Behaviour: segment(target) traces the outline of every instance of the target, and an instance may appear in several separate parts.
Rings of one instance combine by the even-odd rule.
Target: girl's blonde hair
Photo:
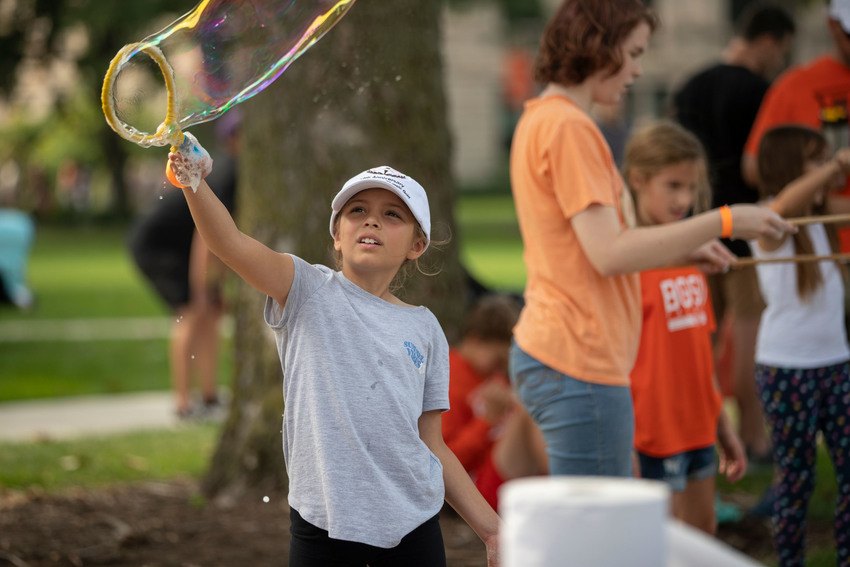
[[[641,175],[647,178],[654,176],[664,168],[684,162],[692,161],[697,163],[699,168],[699,176],[694,204],[694,212],[700,212],[710,208],[711,191],[708,179],[705,150],[697,137],[678,124],[668,120],[659,120],[636,131],[630,138],[625,148],[623,168],[623,176],[627,185],[633,175]],[[630,188],[632,197],[637,200],[634,190]]]
[[[829,149],[829,144],[822,134],[816,130],[802,125],[782,125],[767,130],[761,139],[757,159],[760,182],[759,190],[762,197],[766,198],[778,195],[789,184],[803,175],[807,163],[824,155]],[[799,262],[797,266],[797,289],[800,299],[806,299],[823,284],[823,279],[820,267],[818,262]],[[813,244],[806,230],[801,230],[793,236],[794,254],[814,254]],[[838,250],[838,236],[834,226],[828,225],[826,229],[832,251]],[[825,204],[813,206],[813,213],[818,214],[825,214]],[[846,277],[846,268],[838,262],[841,273]]]

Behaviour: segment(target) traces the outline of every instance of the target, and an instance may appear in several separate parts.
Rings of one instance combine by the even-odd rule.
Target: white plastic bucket
[[[500,512],[503,521],[500,539],[502,563],[505,567],[658,567],[667,564],[667,524],[669,490],[663,483],[645,480],[597,477],[561,477],[520,478],[506,483],[500,490]]]

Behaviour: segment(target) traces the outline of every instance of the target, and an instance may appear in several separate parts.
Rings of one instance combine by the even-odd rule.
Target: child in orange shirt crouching
[[[442,426],[444,439],[473,479],[477,488],[494,509],[498,509],[498,488],[506,481],[514,478],[547,474],[547,461],[544,441],[535,423],[515,397],[507,377],[508,355],[514,326],[518,318],[520,307],[514,298],[504,295],[491,294],[479,299],[469,312],[463,325],[460,341],[450,349],[450,381],[449,392],[450,410],[443,414]]]

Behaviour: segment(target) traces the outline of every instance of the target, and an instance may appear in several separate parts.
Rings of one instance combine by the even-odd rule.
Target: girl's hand
[[[846,175],[850,174],[850,148],[841,148],[834,153],[833,159],[838,165],[840,169],[842,174],[846,176]]]
[[[733,231],[732,238],[747,240],[751,240],[759,238],[764,238],[775,241],[783,241],[786,235],[797,233],[797,228],[791,225],[775,212],[769,208],[756,205],[744,205],[740,204],[731,206]]]
[[[729,251],[718,239],[714,239],[696,249],[688,256],[688,260],[695,265],[702,271],[708,274],[722,273],[728,270],[730,265],[735,262],[736,256]]]
[[[748,464],[746,453],[742,443],[737,435],[732,429],[721,424],[718,430],[718,441],[720,457],[719,468],[719,472],[725,475],[728,481],[733,483],[738,481],[743,478],[747,470]]]
[[[514,407],[516,402],[512,388],[507,384],[498,379],[490,379],[474,390],[470,397],[470,404],[475,415],[493,425],[500,423]]]
[[[498,534],[493,534],[484,540],[487,558],[487,567],[499,567],[500,563],[499,546],[499,539]]]
[[[178,182],[185,187],[191,187],[195,192],[200,182],[211,173],[213,161],[208,153],[192,134],[185,132],[184,140],[175,152],[170,152],[168,156],[169,164],[172,173]]]

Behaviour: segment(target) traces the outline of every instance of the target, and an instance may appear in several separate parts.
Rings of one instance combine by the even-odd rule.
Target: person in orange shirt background
[[[746,451],[722,408],[722,399],[715,373],[711,335],[716,328],[706,276],[693,265],[644,270],[640,275],[643,315],[642,333],[636,361],[630,376],[635,415],[635,447],[638,455],[641,477],[663,481],[672,489],[671,510],[675,517],[710,534],[715,532],[715,477],[717,470],[715,443],[720,449],[720,468],[733,483],[744,475],[747,465]],[[635,132],[626,147],[623,175],[635,199],[638,226],[661,225],[682,220],[698,202],[704,207],[710,198],[704,149],[695,136],[674,122],[660,121]]]
[[[525,305],[515,328],[509,363],[511,381],[527,412],[541,428],[545,440],[550,474],[631,477],[634,421],[629,377],[637,352],[642,320],[638,271],[682,262],[697,263],[721,271],[735,259],[716,238],[722,236],[748,239],[763,233],[779,235],[796,230],[772,211],[755,205],[734,205],[661,226],[635,227],[633,207],[609,146],[590,115],[595,104],[618,104],[642,72],[641,61],[657,19],[641,0],[565,0],[548,22],[535,65],[536,80],[546,85],[540,96],[528,101],[515,131],[510,160],[511,186],[523,244],[527,276]]]
[[[793,67],[781,75],[768,90],[760,107],[745,147],[743,166],[744,177],[751,186],[759,186],[757,159],[760,142],[765,132],[772,127],[787,124],[805,125],[822,131],[834,149],[848,147],[850,143],[847,120],[850,95],[850,0],[830,0],[826,23],[827,30],[833,40],[834,48],[832,53],[825,54],[806,64]],[[844,228],[839,233],[841,252],[850,252],[850,229]],[[850,195],[850,177],[841,194]]]
[[[449,394],[450,410],[443,414],[442,425],[446,443],[473,478],[478,489],[495,510],[498,505],[498,488],[507,480],[527,476],[546,474],[547,469],[544,443],[539,430],[516,399],[507,378],[507,363],[512,333],[520,308],[519,303],[514,297],[498,294],[490,294],[482,297],[473,305],[464,322],[460,341],[450,349],[450,381]]]

